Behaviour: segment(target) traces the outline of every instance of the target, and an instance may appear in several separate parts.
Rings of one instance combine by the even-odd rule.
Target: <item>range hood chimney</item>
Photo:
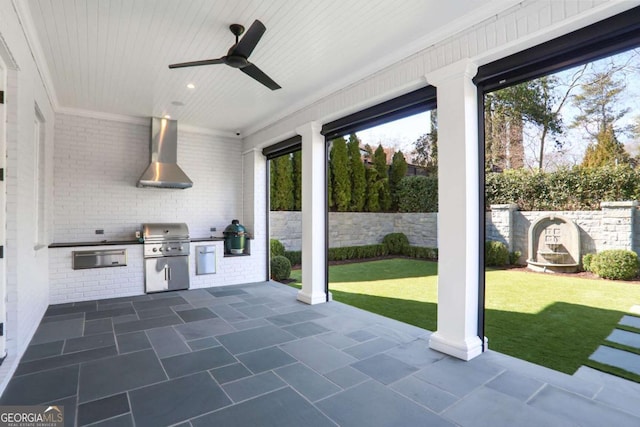
[[[192,187],[193,183],[177,164],[177,121],[163,118],[156,118],[151,118],[150,164],[139,179],[137,185],[139,187],[170,188],[184,189]]]

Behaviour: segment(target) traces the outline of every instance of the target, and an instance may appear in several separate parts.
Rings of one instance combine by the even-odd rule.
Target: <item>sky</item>
[[[429,132],[430,128],[429,120],[430,112],[426,112],[374,127],[357,133],[363,144],[368,144],[375,148],[380,143],[386,147],[392,147],[403,152],[409,161],[414,142],[421,136]],[[620,109],[628,108],[629,110],[617,124],[620,128],[640,122],[640,49],[635,49],[610,57],[590,63],[584,76],[593,71],[602,70],[612,63],[617,64],[629,64],[625,72],[621,72],[617,76],[625,81],[626,87],[619,99]],[[579,111],[570,100],[564,106],[561,111],[565,130],[563,134],[550,138],[545,155],[551,164],[547,167],[553,168],[562,165],[573,165],[581,162],[586,148],[591,140],[583,130],[569,126]],[[538,131],[532,128],[525,130],[524,140],[527,159],[527,164],[533,165],[537,164],[534,157],[537,152]],[[620,133],[617,138],[625,144],[628,152],[633,156],[640,154],[640,141],[636,140],[631,133]],[[560,81],[567,81],[581,67],[577,67],[555,74]],[[554,149],[553,138],[563,143],[563,147],[561,151]],[[574,89],[572,96],[581,91]],[[558,87],[559,93],[564,91],[563,87]]]

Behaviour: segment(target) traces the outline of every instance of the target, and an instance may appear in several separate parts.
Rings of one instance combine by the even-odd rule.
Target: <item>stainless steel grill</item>
[[[190,244],[188,228],[185,223],[148,223],[143,225],[145,272],[145,291],[149,293],[189,288],[189,262]]]

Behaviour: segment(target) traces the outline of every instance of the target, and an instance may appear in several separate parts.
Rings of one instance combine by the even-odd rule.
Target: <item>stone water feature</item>
[[[557,215],[547,215],[539,218],[530,225],[528,236],[528,250],[529,258],[527,262],[528,268],[535,271],[571,273],[578,271],[580,259],[580,235],[578,227],[573,221]]]

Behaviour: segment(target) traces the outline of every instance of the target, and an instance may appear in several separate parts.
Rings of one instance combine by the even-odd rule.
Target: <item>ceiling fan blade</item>
[[[249,64],[249,65],[239,69],[244,73],[253,78],[270,89],[275,90],[282,88],[254,64]]]
[[[251,26],[246,32],[240,41],[236,45],[232,51],[228,55],[239,55],[248,58],[260,40],[262,36],[266,30],[266,28],[262,22],[256,19]]]
[[[181,63],[171,64],[168,66],[170,69],[204,65],[222,64],[226,63],[224,61],[225,57],[220,58],[188,62]]]

